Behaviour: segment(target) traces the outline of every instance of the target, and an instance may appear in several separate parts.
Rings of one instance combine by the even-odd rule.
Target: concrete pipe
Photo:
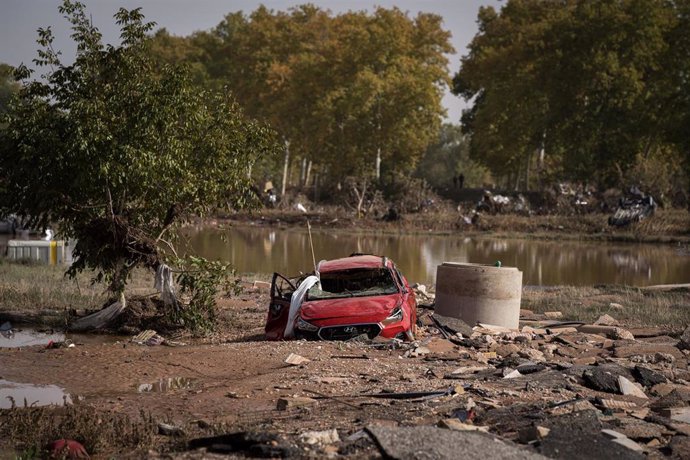
[[[522,272],[514,267],[500,267],[476,264],[445,262],[437,267],[435,307],[435,312],[440,315],[459,318],[471,326],[482,323],[517,329],[519,320],[522,283]]]

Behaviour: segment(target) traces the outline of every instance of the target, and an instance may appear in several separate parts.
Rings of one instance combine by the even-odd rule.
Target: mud
[[[112,343],[81,343],[72,348],[47,348],[43,345],[0,349],[0,378],[25,385],[53,385],[72,396],[72,404],[87,406],[101,413],[117,413],[137,420],[143,412],[160,425],[149,446],[122,452],[117,446],[101,447],[91,458],[106,458],[116,452],[118,457],[147,458],[216,458],[204,449],[188,450],[189,440],[227,433],[256,433],[270,435],[270,442],[251,445],[254,453],[318,458],[329,457],[379,458],[383,455],[366,430],[375,427],[439,426],[486,430],[510,445],[520,443],[531,453],[559,457],[565,451],[577,452],[578,447],[559,432],[558,415],[586,411],[595,428],[584,430],[577,443],[584,443],[593,436],[601,454],[625,448],[602,437],[601,428],[627,433],[647,454],[656,456],[681,452],[685,445],[676,438],[690,434],[690,425],[648,412],[660,395],[688,390],[687,352],[675,348],[676,354],[654,353],[654,341],[608,339],[599,335],[570,332],[559,334],[545,333],[511,334],[477,331],[471,340],[450,337],[450,342],[429,322],[419,328],[420,343],[412,345],[372,342],[269,342],[262,340],[268,293],[261,290],[222,301],[221,329],[207,338],[173,337],[180,346],[146,346],[124,341]],[[583,374],[615,364],[631,371],[638,365],[650,370],[644,373],[648,400],[594,389]],[[519,433],[537,424],[554,430],[550,441],[526,440]],[[310,360],[296,367],[284,361],[292,352]],[[635,346],[644,350],[619,359],[615,351]],[[0,452],[13,451],[16,439],[0,439]],[[325,431],[335,430],[339,440],[322,441]],[[650,371],[663,376],[668,383],[654,383]],[[685,406],[689,403],[681,397],[676,405]],[[504,378],[518,368],[516,378]],[[392,438],[402,434],[387,430]],[[232,450],[239,456],[251,454]],[[421,309],[420,317],[430,312]]]

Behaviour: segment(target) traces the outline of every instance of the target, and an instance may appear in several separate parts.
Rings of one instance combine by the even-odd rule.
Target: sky
[[[500,0],[424,0],[420,1],[400,0],[352,0],[334,1],[314,0],[308,1],[282,0],[82,0],[94,23],[102,31],[104,43],[119,43],[119,31],[112,18],[116,11],[121,7],[128,9],[140,7],[147,20],[156,22],[158,28],[163,27],[175,35],[188,35],[196,31],[211,29],[219,23],[227,13],[239,11],[249,13],[262,4],[271,9],[283,11],[301,3],[311,3],[336,13],[352,10],[373,10],[376,6],[387,7],[397,7],[413,16],[420,11],[438,14],[443,18],[444,28],[452,33],[451,41],[457,54],[449,56],[451,73],[458,71],[461,56],[466,54],[466,47],[477,32],[476,16],[481,5],[491,5],[498,9],[504,3]],[[0,0],[0,61],[16,66],[23,62],[30,67],[39,46],[35,43],[38,28],[51,26],[55,38],[54,47],[62,51],[65,60],[74,55],[74,48],[69,37],[69,25],[57,10],[62,0]],[[444,96],[443,103],[448,112],[447,121],[458,123],[463,109],[466,105],[462,99],[448,93]]]

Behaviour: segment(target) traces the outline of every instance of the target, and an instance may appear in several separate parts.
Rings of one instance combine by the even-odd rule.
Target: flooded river
[[[445,261],[493,264],[500,260],[504,266],[517,266],[523,273],[523,283],[533,285],[580,285],[609,284],[646,285],[690,282],[690,255],[678,248],[661,245],[595,243],[483,238],[467,238],[459,236],[362,234],[343,231],[312,230],[316,261],[346,256],[354,252],[381,254],[392,258],[411,282],[434,283],[437,265]],[[269,273],[276,271],[293,275],[313,269],[311,250],[307,231],[298,229],[272,229],[260,227],[234,227],[222,230],[208,228],[188,231],[189,243],[197,254],[208,258],[230,261],[239,272]]]

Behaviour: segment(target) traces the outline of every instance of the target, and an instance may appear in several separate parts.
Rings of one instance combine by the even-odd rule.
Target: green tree
[[[0,194],[0,212],[29,217],[36,228],[57,224],[61,236],[77,240],[71,274],[87,269],[97,270],[99,279],[106,278],[114,292],[123,292],[130,272],[137,266],[156,268],[170,252],[169,240],[175,233],[170,231],[190,216],[201,216],[219,207],[236,207],[248,204],[247,170],[259,155],[270,153],[274,147],[269,130],[246,118],[229,93],[214,93],[200,90],[183,70],[174,66],[159,67],[150,57],[147,36],[154,24],[145,22],[140,9],[118,11],[114,17],[121,30],[121,45],[102,45],[100,32],[93,26],[81,3],[66,0],[59,9],[71,23],[77,54],[73,64],[63,64],[51,46],[53,38],[50,28],[39,30],[40,51],[34,64],[48,71],[42,79],[30,80],[30,71],[24,67],[18,70],[26,82],[5,118],[8,128],[0,133],[0,174],[7,186]]]
[[[444,124],[436,141],[429,146],[420,161],[415,175],[426,180],[433,187],[439,189],[451,188],[454,183],[454,178],[461,174],[464,176],[464,187],[480,187],[492,180],[487,168],[478,163],[470,158],[470,140],[468,136],[462,133],[461,125]]]
[[[14,79],[14,70],[12,66],[4,63],[0,63],[0,116],[7,112],[10,101],[19,91],[21,85]]]
[[[529,169],[550,156],[557,177],[580,180],[593,180],[606,185],[614,184],[635,162],[639,155],[645,157],[656,151],[664,151],[668,141],[663,136],[668,120],[665,101],[669,100],[669,87],[669,69],[664,63],[673,44],[666,38],[677,19],[677,3],[658,0],[619,0],[550,2],[535,0],[510,0],[498,13],[492,8],[482,8],[479,15],[479,32],[472,41],[469,54],[463,57],[461,71],[456,75],[454,91],[474,104],[462,119],[467,130],[472,133],[472,153],[498,176],[508,177],[522,170],[522,185],[529,186]]]

